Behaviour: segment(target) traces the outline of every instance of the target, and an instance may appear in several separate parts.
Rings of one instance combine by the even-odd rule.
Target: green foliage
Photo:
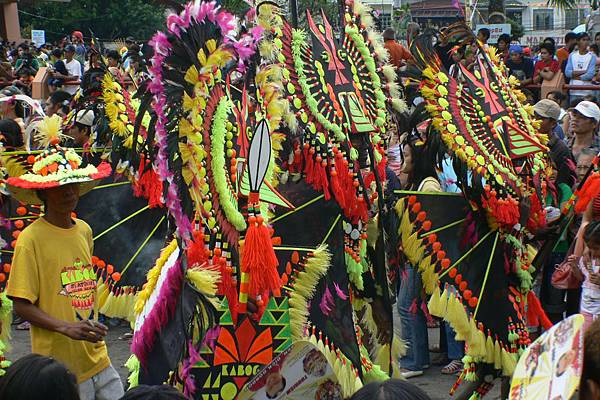
[[[511,25],[511,36],[516,39],[521,38],[524,34],[524,29],[523,25],[518,22],[508,18],[505,21]]]
[[[308,29],[308,22],[306,16],[306,10],[310,10],[312,16],[315,22],[322,22],[321,13],[322,9],[334,29],[340,26],[340,5],[339,1],[329,0],[298,0],[298,12],[299,28]],[[288,14],[288,20],[291,20]]]
[[[69,35],[74,30],[80,30],[86,37],[90,37],[90,28],[98,39],[115,39],[130,36],[140,40],[148,40],[152,34],[164,26],[164,7],[153,2],[142,0],[77,0],[69,3],[37,1],[32,4],[19,3],[20,17],[23,37],[29,37],[32,28],[45,30],[47,41],[53,41]]]

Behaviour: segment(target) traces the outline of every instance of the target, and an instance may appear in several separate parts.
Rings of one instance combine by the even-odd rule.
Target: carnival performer
[[[532,109],[522,105],[523,95],[512,86],[517,83],[509,76],[494,49],[481,46],[466,25],[458,23],[439,33],[444,40],[477,52],[473,69],[457,63],[465,80],[459,81],[450,75],[434,51],[431,34],[422,35],[413,42],[411,49],[415,62],[414,77],[420,80],[420,91],[426,102],[425,106],[431,117],[433,129],[426,140],[442,140],[452,158],[460,193],[411,192],[398,202],[397,209],[401,221],[400,228],[403,250],[408,259],[419,268],[426,292],[431,295],[428,306],[430,313],[444,318],[456,332],[456,340],[466,342],[465,366],[457,384],[464,379],[477,382],[459,398],[478,398],[487,393],[496,375],[510,376],[522,351],[529,343],[528,322],[540,323],[547,328],[552,324],[545,316],[537,299],[531,291],[533,250],[524,243],[545,224],[544,203],[548,178],[546,157],[548,137],[537,133]]]
[[[18,238],[12,263],[12,269],[6,293],[13,300],[16,313],[32,324],[31,333],[32,351],[39,354],[51,356],[64,363],[77,377],[81,398],[86,399],[102,398],[107,399],[117,398],[123,394],[123,388],[118,374],[111,364],[103,339],[108,329],[97,321],[96,277],[91,262],[93,246],[91,229],[84,221],[71,217],[80,195],[90,190],[98,180],[110,175],[110,166],[102,164],[97,167],[90,165],[84,166],[80,157],[71,149],[52,145],[36,157],[30,171],[21,174],[17,164],[10,164],[7,183],[12,195],[29,204],[44,204],[44,215],[21,232]]]

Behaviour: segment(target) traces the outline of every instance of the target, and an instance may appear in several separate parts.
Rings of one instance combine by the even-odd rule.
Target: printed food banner
[[[583,323],[584,319],[582,315],[578,314],[570,317],[553,326],[530,345],[520,358],[514,373],[510,393],[509,400],[569,400],[578,387],[582,371],[583,355]]]
[[[238,396],[238,400],[268,400],[277,399],[300,400],[343,400],[342,391],[332,367],[321,352],[312,344],[306,341],[300,341],[295,343],[279,355],[268,365],[261,369],[255,377],[247,383]]]

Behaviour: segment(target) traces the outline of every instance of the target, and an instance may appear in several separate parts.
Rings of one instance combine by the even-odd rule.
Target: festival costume
[[[420,91],[426,102],[425,106],[432,118],[433,128],[429,135],[439,135],[447,147],[457,174],[462,194],[442,193],[402,192],[405,197],[398,202],[396,208],[401,221],[399,230],[405,255],[421,272],[426,292],[431,295],[428,306],[432,315],[443,317],[457,333],[456,339],[466,341],[465,368],[459,380],[472,380],[484,374],[511,376],[519,356],[530,342],[526,318],[537,319],[546,327],[550,325],[530,288],[532,283],[531,261],[535,253],[526,243],[529,236],[545,224],[544,200],[546,193],[546,137],[536,133],[531,107],[522,105],[523,96],[493,50],[477,45],[478,55],[473,71],[458,63],[465,81],[459,82],[445,70],[431,45],[431,37],[426,35],[415,40],[412,49],[421,82]],[[467,25],[452,25],[444,34],[448,39],[457,41],[458,46],[469,46],[475,40]],[[471,398],[485,394],[491,385],[487,377]]]
[[[366,381],[388,377],[369,357],[355,311],[363,298],[388,298],[382,223],[375,223],[371,244],[366,243],[368,223],[383,206],[383,185],[385,162],[380,144],[386,118],[386,102],[402,105],[399,99],[392,100],[386,89],[397,88],[384,77],[383,70],[394,73],[393,67],[380,68],[371,53],[385,54],[381,40],[368,30],[370,16],[359,3],[347,3],[346,33],[341,41],[334,39],[330,24],[311,23],[311,33],[293,31],[268,3],[258,7],[256,27],[248,27],[247,34],[235,38],[233,17],[212,3],[195,2],[167,18],[168,31],[153,37],[154,54],[147,91],[139,93],[141,104],[138,121],[153,102],[151,130],[147,131],[146,144],[157,143],[156,168],[167,187],[166,202],[177,236],[162,252],[135,304],[136,319],[130,366],[134,371],[131,382],[156,383],[167,381],[180,386],[186,395],[201,394],[203,398],[233,398],[249,378],[297,339],[307,338],[323,353],[337,374],[341,392],[348,397]],[[282,122],[300,132],[300,141],[290,139],[284,182],[278,184],[276,162],[284,137],[278,131]],[[369,306],[363,318],[371,332],[376,332]],[[388,345],[379,352],[389,368],[391,351]],[[248,316],[248,299],[254,299],[259,311]],[[251,60],[258,45],[267,61]],[[360,154],[366,158],[364,175],[358,163]],[[352,147],[352,137],[357,138],[362,151]],[[270,34],[268,40],[260,40],[265,27]],[[326,54],[310,61],[310,53]],[[303,171],[307,181],[297,181]]]

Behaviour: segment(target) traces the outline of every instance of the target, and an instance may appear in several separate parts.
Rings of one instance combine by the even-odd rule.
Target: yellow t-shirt
[[[70,322],[94,318],[97,279],[91,265],[91,258],[93,250],[92,231],[88,224],[81,220],[75,220],[75,225],[67,230],[51,224],[43,218],[39,218],[22,232],[17,239],[7,290],[7,296],[26,299],[54,318]],[[110,365],[105,342],[93,343],[85,341],[73,340],[59,333],[32,326],[31,331],[32,352],[53,357],[66,365],[70,371],[74,373],[79,384],[99,373]]]

